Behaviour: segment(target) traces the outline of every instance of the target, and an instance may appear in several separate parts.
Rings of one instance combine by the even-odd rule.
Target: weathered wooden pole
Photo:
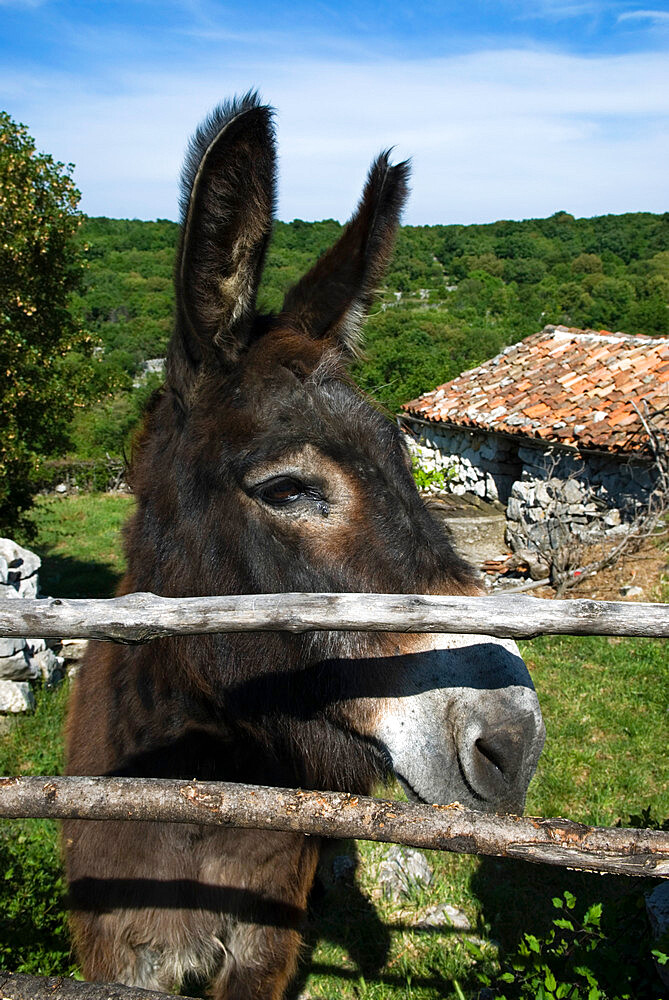
[[[175,996],[114,983],[109,984],[81,982],[68,977],[42,977],[24,974],[0,972],[0,1000],[181,1000]]]
[[[29,817],[162,821],[299,832],[314,835],[397,843],[420,848],[504,857],[600,872],[642,876],[669,877],[669,832],[590,827],[562,819],[547,819],[487,814],[452,805],[409,804],[341,793],[298,790],[238,784],[160,779],[81,777],[0,777],[0,817]]]
[[[494,596],[478,597],[377,594],[294,593],[186,598],[165,598],[144,592],[106,600],[70,600],[54,598],[0,601],[0,637],[37,636],[47,638],[92,638],[138,643],[174,634],[199,634],[220,632],[337,630],[411,632],[445,632],[526,638],[549,634],[600,635],[669,637],[669,605],[663,604],[594,601],[588,599],[552,601],[523,596]]]

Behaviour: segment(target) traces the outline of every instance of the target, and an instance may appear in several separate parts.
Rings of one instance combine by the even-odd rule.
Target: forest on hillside
[[[636,213],[580,219],[561,211],[546,219],[473,225],[404,226],[400,229],[389,273],[366,325],[366,354],[353,368],[359,384],[393,412],[406,401],[490,357],[549,323],[654,335],[669,333],[669,214]],[[178,224],[163,220],[153,222],[87,218],[80,229],[88,265],[84,286],[73,303],[85,326],[99,341],[95,356],[109,395],[76,415],[70,434],[70,453],[82,459],[122,454],[143,405],[160,377],[143,372],[146,359],[164,356],[172,325],[173,301],[172,272],[178,233]],[[341,224],[332,220],[310,223],[299,220],[276,223],[259,297],[260,309],[279,310],[285,292],[341,233]]]

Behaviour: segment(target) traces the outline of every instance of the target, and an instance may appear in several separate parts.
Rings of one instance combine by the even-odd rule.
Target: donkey
[[[136,509],[124,533],[128,570],[119,592],[151,591],[166,596],[324,591],[477,594],[476,578],[417,494],[401,433],[353,384],[347,365],[358,348],[361,325],[388,262],[407,187],[408,164],[391,165],[385,152],[372,165],[359,206],[340,238],[287,294],[279,315],[258,315],[254,305],[273,219],[275,163],[272,111],[251,94],[218,107],[194,133],[184,168],[181,235],[176,267],[176,323],[169,349],[165,383],[148,408],[131,463]],[[544,729],[534,688],[514,643],[486,637],[317,632],[303,635],[272,633],[170,637],[139,647],[93,643],[76,681],[68,721],[68,773],[211,779],[367,793],[394,772],[412,797],[428,802],[460,802],[480,810],[520,811],[543,744]],[[68,821],[64,837],[74,942],[86,978],[162,990],[177,989],[186,975],[207,982],[216,1000],[279,1000],[296,967],[300,928],[319,855],[319,840],[297,834],[156,823]]]

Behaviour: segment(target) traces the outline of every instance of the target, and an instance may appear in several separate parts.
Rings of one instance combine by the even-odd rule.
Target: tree
[[[42,456],[53,454],[65,440],[66,429],[76,405],[95,394],[99,383],[91,356],[93,344],[68,306],[72,292],[79,287],[83,268],[82,250],[76,236],[81,216],[78,210],[79,195],[71,176],[72,167],[54,161],[52,157],[38,152],[24,125],[15,123],[6,112],[0,113],[0,534],[18,525],[31,502],[31,478]]]

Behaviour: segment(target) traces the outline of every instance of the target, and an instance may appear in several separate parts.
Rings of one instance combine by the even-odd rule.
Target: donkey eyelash
[[[322,506],[326,504],[322,494],[315,488],[307,485],[294,477],[282,476],[267,481],[254,488],[254,495],[260,500],[273,506],[285,506],[295,502],[304,497],[317,503]]]

